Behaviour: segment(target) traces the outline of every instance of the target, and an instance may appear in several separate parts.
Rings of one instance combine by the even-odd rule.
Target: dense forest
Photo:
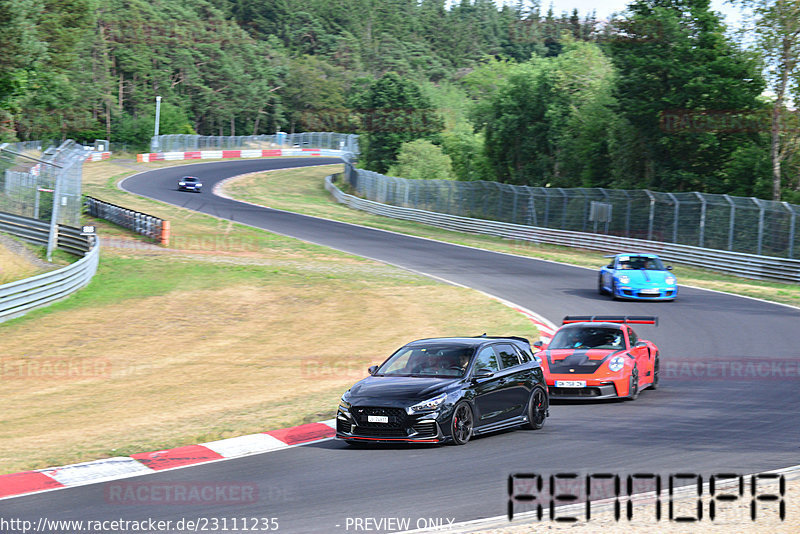
[[[800,96],[800,0],[737,0],[750,14],[748,31],[735,34],[709,6],[709,0],[636,0],[611,20],[598,20],[593,13],[555,13],[533,1],[497,2],[489,0],[216,0],[2,0],[0,14],[0,142],[73,138],[84,143],[103,138],[135,151],[146,148],[153,131],[156,95],[161,96],[160,134],[243,135],[307,131],[362,133],[362,167],[410,178],[482,179],[537,186],[640,188],[668,191],[702,191],[800,202],[800,131],[794,106]]]

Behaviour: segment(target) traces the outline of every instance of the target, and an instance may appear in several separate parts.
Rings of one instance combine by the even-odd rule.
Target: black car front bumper
[[[348,409],[340,406],[336,418],[336,437],[348,441],[376,442],[395,443],[399,442],[416,443],[440,443],[447,440],[438,422],[440,412],[433,412],[409,415],[404,408],[399,407],[373,406],[352,406]],[[369,420],[370,416],[385,417],[387,422],[374,422]]]

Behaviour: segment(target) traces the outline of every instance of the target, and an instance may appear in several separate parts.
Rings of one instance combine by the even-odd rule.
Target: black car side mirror
[[[485,368],[481,368],[476,370],[473,376],[474,379],[480,379],[489,378],[493,376],[495,374],[489,369]]]
[[[373,365],[368,368],[368,371],[371,376],[372,375],[377,371],[378,367],[377,365]]]

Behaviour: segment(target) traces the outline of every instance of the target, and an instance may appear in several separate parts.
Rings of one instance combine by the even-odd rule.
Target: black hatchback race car
[[[369,368],[370,376],[358,382],[342,395],[336,418],[336,436],[351,444],[369,442],[437,443],[450,442],[461,446],[473,436],[519,426],[534,429],[541,429],[549,412],[548,391],[539,359],[533,356],[528,340],[520,337],[481,337],[433,338],[414,341],[399,349],[382,364]]]
[[[201,192],[202,184],[197,177],[189,176],[185,176],[180,179],[178,186],[178,190],[183,191],[190,191]]]

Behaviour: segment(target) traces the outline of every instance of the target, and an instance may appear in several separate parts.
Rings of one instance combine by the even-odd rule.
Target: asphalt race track
[[[798,374],[800,310],[740,297],[682,287],[677,301],[664,303],[618,302],[596,294],[596,271],[457,246],[252,206],[211,195],[215,183],[228,177],[259,170],[339,162],[332,159],[242,160],[191,165],[191,174],[202,178],[203,194],[176,192],[177,178],[188,172],[182,167],[166,168],[130,177],[122,185],[130,192],[385,262],[482,290],[536,311],[558,324],[565,314],[635,314],[660,316],[659,327],[638,326],[639,336],[653,340],[661,348],[662,364],[661,387],[656,391],[645,390],[635,402],[561,403],[551,407],[551,416],[542,431],[512,431],[476,439],[464,446],[351,448],[336,440],[129,479],[164,484],[186,482],[256,483],[259,489],[257,502],[243,505],[120,505],[107,502],[102,483],[0,501],[0,515],[30,519],[149,519],[277,517],[281,532],[352,532],[357,530],[352,518],[410,518],[412,528],[420,518],[467,520],[506,514],[507,480],[511,473],[656,473],[665,478],[674,473],[695,473],[705,477],[717,473],[746,474],[800,464],[800,378]]]

